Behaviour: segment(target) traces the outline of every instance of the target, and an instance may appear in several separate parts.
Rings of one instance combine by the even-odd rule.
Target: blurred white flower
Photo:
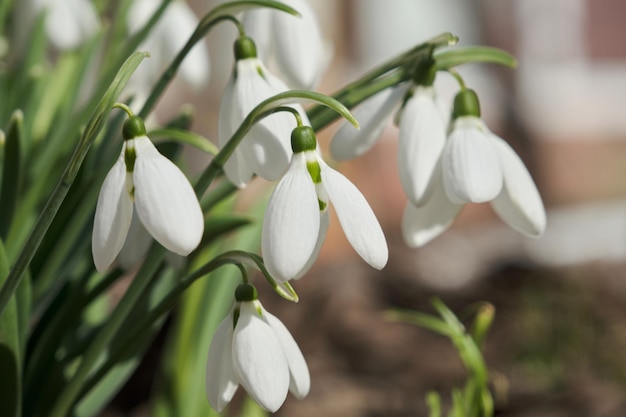
[[[317,85],[330,62],[332,54],[332,47],[325,45],[321,35],[321,30],[314,11],[307,0],[286,0],[282,2],[300,12],[301,18],[284,12],[262,8],[244,12],[243,21],[247,34],[256,40],[260,47],[260,52],[263,59],[275,58],[279,70],[292,88],[311,90]]]
[[[315,260],[325,237],[328,221],[328,211],[329,202],[333,205],[340,223],[348,240],[359,255],[374,268],[382,269],[388,260],[388,250],[384,235],[378,222],[369,205],[361,193],[349,180],[326,164],[316,150],[315,132],[309,127],[304,126],[294,129],[292,140],[294,153],[289,168],[271,195],[264,219],[262,233],[262,252],[266,267],[272,276],[280,283],[302,276]],[[305,142],[297,142],[304,138]]]
[[[52,45],[61,50],[67,50],[77,48],[92,37],[100,29],[99,18],[93,4],[88,0],[21,0],[16,2],[15,19],[14,23],[15,31],[16,50],[26,48],[29,36],[34,32],[34,26],[41,15],[45,13],[44,22],[45,32]]]
[[[528,171],[519,157],[505,141],[489,131],[481,119],[478,99],[472,90],[462,90],[455,99],[454,119],[450,134],[430,181],[431,195],[419,206],[408,203],[403,220],[403,235],[407,244],[414,247],[423,245],[447,229],[465,203],[490,202],[497,214],[510,226],[520,232],[529,236],[540,236],[546,227],[546,216],[541,197]]]
[[[115,259],[122,248],[127,237],[133,215],[133,203],[140,221],[153,238],[167,249],[180,255],[187,255],[197,247],[201,240],[204,228],[203,214],[193,189],[185,176],[176,165],[159,153],[145,133],[142,121],[143,134],[126,137],[119,158],[107,175],[100,191],[96,208],[92,238],[92,252],[96,269],[101,272],[105,271]]]
[[[141,107],[166,66],[171,63],[186,43],[196,28],[199,21],[195,14],[184,1],[174,0],[165,10],[162,16],[140,45],[137,50],[148,51],[150,55],[149,59],[144,60],[129,81],[126,92],[135,96],[133,107]],[[183,81],[195,89],[200,89],[208,82],[210,74],[210,62],[206,44],[203,39],[191,49],[179,67],[178,74]],[[133,0],[127,15],[127,24],[130,35],[134,35],[144,27],[161,4],[161,0]]]
[[[280,112],[266,117],[254,125],[226,163],[224,169],[229,180],[238,187],[245,187],[254,174],[271,181],[278,179],[286,170],[289,164],[291,153],[288,137],[296,122],[293,116],[285,112]],[[235,41],[236,61],[232,76],[226,87],[219,110],[218,139],[220,148],[225,146],[247,115],[262,101],[277,94],[288,90],[287,85],[270,73],[260,60],[256,58],[256,47],[251,39],[243,37]],[[309,124],[306,114],[300,105],[292,105],[298,111],[304,123]]]
[[[278,318],[267,312],[256,298],[256,290],[254,296],[247,300],[239,298],[231,311],[218,327],[212,341],[208,356],[206,375],[206,390],[209,404],[220,413],[231,400],[240,383],[254,400],[264,409],[271,412],[277,411],[284,402],[289,390],[298,399],[304,398],[310,390],[310,376],[306,362],[297,344],[285,326]]]

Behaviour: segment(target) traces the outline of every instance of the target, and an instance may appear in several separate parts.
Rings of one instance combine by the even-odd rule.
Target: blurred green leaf
[[[438,70],[446,70],[467,63],[489,63],[502,65],[511,68],[516,67],[517,63],[516,59],[508,52],[498,48],[479,46],[473,46],[471,47],[464,47],[454,48],[436,52],[434,56]]]
[[[4,159],[3,163],[2,182],[0,185],[0,239],[6,242],[7,237],[16,207],[22,174],[21,153],[23,114],[18,110],[13,113],[6,137],[4,149]]]

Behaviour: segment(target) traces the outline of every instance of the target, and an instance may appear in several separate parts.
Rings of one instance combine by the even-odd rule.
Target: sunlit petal
[[[348,240],[356,251],[368,264],[377,269],[382,269],[386,264],[388,257],[388,250],[384,234],[372,210],[362,194],[349,180],[320,160],[321,169],[322,185],[326,191]]]
[[[137,212],[143,224],[151,235],[167,249],[180,255],[187,255],[199,245],[204,229],[204,223],[203,214],[194,191],[186,177],[176,165],[159,153],[147,137],[134,138],[137,157],[134,170],[135,200]]]
[[[208,400],[212,407],[220,413],[231,400],[238,387],[238,384],[233,366],[232,349],[233,335],[234,331],[233,324],[233,316],[232,311],[228,315],[221,323],[214,334],[208,356],[206,374],[206,391]]]
[[[388,122],[391,115],[397,108],[408,88],[408,83],[398,87],[386,89],[380,92],[367,100],[357,107],[353,114],[360,124],[360,129],[355,128],[352,124],[345,122],[331,140],[330,145],[330,151],[333,159],[339,161],[352,159],[365,153],[370,150],[379,138]]]
[[[104,272],[115,259],[123,246],[130,226],[133,213],[133,205],[126,186],[127,174],[123,156],[124,152],[124,147],[122,153],[105,178],[98,199],[94,220],[94,226],[92,236],[92,252],[96,269],[100,272]]]
[[[456,120],[454,128],[450,135],[442,156],[445,188],[449,198],[455,203],[478,203],[492,200],[499,194],[502,188],[503,180],[501,162],[489,132],[480,119],[472,117],[463,117]]]
[[[540,236],[546,228],[546,216],[541,197],[532,178],[521,159],[507,143],[499,137],[491,135],[501,159],[504,177],[504,185],[502,191],[491,203],[497,214],[508,224],[513,228],[525,234],[532,236]]]
[[[291,155],[290,136],[291,132],[296,126],[296,120],[291,114],[284,112],[279,112],[266,117],[256,123],[244,139],[249,163],[252,170],[262,178],[272,181],[278,179],[287,169]],[[262,101],[274,95],[287,90],[287,86],[271,74],[267,68],[257,59],[251,58],[237,61],[237,81],[234,88],[233,110],[239,123]]]
[[[277,186],[271,196],[265,214],[262,233],[262,252],[266,267],[272,276],[278,281],[286,281],[295,277],[302,271],[314,252],[320,228],[320,220],[319,207],[313,183],[307,170],[304,154],[300,153],[294,155],[289,169]]]
[[[308,367],[300,349],[293,337],[283,323],[276,317],[263,309],[263,318],[271,327],[274,331],[282,348],[288,364],[290,377],[289,385],[289,389],[296,398],[300,399],[304,398],[308,394],[310,387],[310,376]]]
[[[234,101],[235,92],[234,87],[235,81],[233,76],[229,81],[225,89],[220,106],[218,124],[218,143],[221,149],[226,145],[237,129],[242,120],[235,112]],[[236,149],[224,166],[224,170],[227,177],[235,186],[242,188],[246,186],[253,176],[252,168],[246,162],[242,148],[247,143],[242,143]]]
[[[233,335],[233,362],[235,371],[241,384],[252,398],[265,410],[275,412],[283,403],[289,390],[289,372],[288,363],[281,345],[274,330],[260,317],[254,302],[242,302],[240,313]]]
[[[403,109],[399,127],[399,141],[398,164],[401,182],[410,202],[419,206],[428,198],[431,191],[429,186],[432,182],[432,178],[446,142],[446,124],[435,101],[434,92],[432,88],[417,87],[413,96],[408,100]]]

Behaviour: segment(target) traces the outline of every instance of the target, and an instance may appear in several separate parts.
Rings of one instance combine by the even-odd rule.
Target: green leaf
[[[439,318],[426,314],[414,311],[406,310],[390,310],[385,313],[385,316],[388,320],[402,322],[413,324],[423,327],[440,334],[451,338],[454,334],[454,330],[450,328],[449,324]]]
[[[18,110],[13,113],[6,138],[4,153],[4,159],[2,177],[2,182],[0,185],[0,239],[6,241],[16,207],[22,174],[21,157],[21,150],[23,115],[21,111]]]
[[[479,46],[456,48],[436,52],[434,56],[438,70],[446,70],[467,63],[490,63],[497,64],[513,68],[517,65],[516,59],[508,52],[498,48]]]
[[[0,315],[0,415],[4,417],[18,417],[20,414],[21,402],[21,361],[19,329],[17,307],[13,296],[8,304],[6,309]],[[8,260],[1,239],[0,241],[0,285],[7,278],[9,270]]]
[[[163,128],[151,131],[148,135],[152,140],[153,142],[158,143],[170,140],[176,141],[176,142],[190,145],[202,151],[211,155],[216,155],[219,151],[216,145],[208,140],[208,139],[202,136],[186,130],[173,128]]]

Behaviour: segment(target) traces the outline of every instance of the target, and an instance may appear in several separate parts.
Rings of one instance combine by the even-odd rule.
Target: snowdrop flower
[[[255,44],[250,38],[240,37],[235,43],[235,69],[224,93],[219,112],[218,139],[220,147],[224,147],[245,118],[254,107],[267,98],[288,90],[286,85],[270,73],[257,57]],[[291,152],[288,141],[289,135],[294,126],[295,122],[291,115],[281,112],[267,117],[256,123],[226,163],[224,169],[229,180],[238,187],[245,187],[254,174],[271,181],[278,179],[288,168]],[[301,106],[294,104],[305,124],[310,124]]]
[[[431,180],[432,194],[421,206],[408,205],[403,220],[403,234],[408,246],[421,246],[445,231],[465,203],[490,202],[497,214],[510,226],[521,233],[531,236],[538,236],[543,233],[546,223],[545,210],[539,193],[530,174],[519,157],[505,141],[489,131],[481,119],[478,99],[473,90],[462,90],[455,98],[452,129]]]
[[[52,45],[61,50],[67,50],[77,48],[94,35],[99,28],[99,19],[93,4],[88,0],[21,0],[16,3],[16,18],[15,25],[17,49],[25,48],[29,37],[34,32],[33,27],[43,12],[45,14],[45,32]]]
[[[307,0],[287,0],[283,2],[300,13],[301,17],[295,16],[285,12],[261,8],[249,11],[244,14],[243,23],[249,35],[254,38],[260,40],[261,51],[268,53],[263,58],[274,57],[281,74],[293,88],[311,90],[317,85],[330,62],[331,55],[330,48],[325,45],[321,35],[321,31],[313,9]]]
[[[292,140],[293,156],[288,170],[272,193],[264,218],[262,233],[262,251],[265,265],[270,273],[279,283],[299,277],[305,273],[316,259],[324,239],[328,225],[328,205],[332,203],[348,240],[359,255],[374,268],[382,269],[387,262],[388,251],[384,235],[374,214],[362,194],[349,180],[326,164],[316,150],[316,140],[314,130],[306,125],[293,129]]]
[[[92,241],[92,252],[96,269],[101,272],[105,271],[118,255],[127,237],[133,215],[133,205],[141,222],[150,235],[167,249],[180,255],[187,255],[197,247],[202,237],[204,226],[203,214],[193,189],[185,176],[176,165],[159,153],[147,136],[142,119],[136,116],[132,116],[124,123],[123,134],[125,140],[119,158],[107,175],[100,191],[96,208]]]
[[[269,412],[276,412],[284,402],[289,390],[297,399],[302,399],[308,394],[310,386],[310,377],[308,368],[300,349],[288,330],[280,320],[265,310],[257,298],[256,290],[251,284],[241,284],[236,291],[236,305],[218,327],[212,341],[208,357],[206,375],[206,388],[209,404],[220,413],[231,400],[240,383],[257,404]]]
[[[135,95],[134,105],[141,106],[165,67],[170,64],[189,39],[198,24],[198,19],[194,13],[184,1],[174,0],[165,10],[162,16],[149,33],[138,49],[150,52],[150,59],[144,61],[133,75],[128,84],[127,93]],[[193,47],[179,67],[178,74],[183,81],[195,89],[200,89],[208,82],[210,71],[210,62],[205,41],[200,41]],[[127,24],[129,32],[132,36],[143,28],[161,4],[161,0],[134,0],[129,9],[127,16]]]

